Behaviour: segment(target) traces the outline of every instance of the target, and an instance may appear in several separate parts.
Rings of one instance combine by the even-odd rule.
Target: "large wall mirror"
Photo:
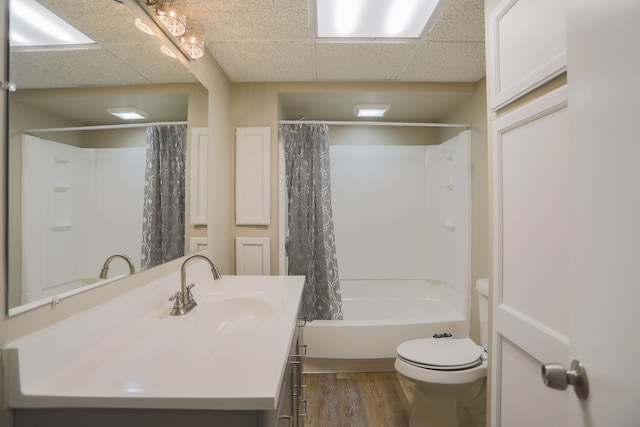
[[[8,314],[12,315],[106,283],[131,272],[124,259],[112,259],[106,279],[99,276],[105,261],[113,254],[126,254],[133,262],[135,273],[141,270],[143,214],[147,161],[147,132],[149,126],[180,123],[185,127],[185,152],[193,130],[207,127],[207,91],[180,61],[163,53],[159,39],[140,30],[135,24],[136,17],[127,6],[115,0],[10,0],[10,39],[9,78],[16,88],[9,96],[8,165]],[[22,21],[37,21],[35,11],[28,9],[34,3],[42,5],[91,39],[87,44],[58,45],[45,41],[26,42],[22,36],[36,30],[22,30]],[[133,108],[143,112],[144,119],[125,121],[108,113],[113,108]],[[183,253],[188,253],[189,237],[206,236],[206,229],[190,225],[186,214]],[[187,154],[185,170],[190,162]],[[186,182],[190,175],[184,170]]]

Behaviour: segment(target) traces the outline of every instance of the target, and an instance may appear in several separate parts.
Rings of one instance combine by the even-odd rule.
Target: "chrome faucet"
[[[129,273],[130,275],[135,273],[135,269],[132,261],[127,255],[123,254],[114,254],[107,258],[100,273],[99,278],[106,279],[108,274],[110,262],[115,258],[120,258],[124,259],[127,263],[129,267]]]
[[[169,298],[169,301],[174,301],[174,305],[170,313],[170,314],[175,316],[180,315],[185,315],[197,305],[193,297],[191,290],[194,286],[193,283],[188,286],[186,284],[186,266],[192,259],[200,258],[208,262],[211,267],[212,274],[214,280],[222,278],[222,276],[218,268],[212,260],[207,256],[199,254],[195,254],[186,258],[181,267],[181,290],[177,292]]]

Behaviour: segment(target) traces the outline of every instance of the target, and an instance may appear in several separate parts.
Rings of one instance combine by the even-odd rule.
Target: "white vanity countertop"
[[[193,293],[198,306],[184,316],[169,316],[172,303],[167,299],[180,289],[179,271],[45,329],[7,344],[4,349],[8,401],[10,407],[72,407],[255,410],[270,410],[275,409],[292,339],[298,322],[298,311],[304,280],[302,276],[226,276],[214,281],[206,264],[200,260],[188,266],[187,283],[196,283]]]

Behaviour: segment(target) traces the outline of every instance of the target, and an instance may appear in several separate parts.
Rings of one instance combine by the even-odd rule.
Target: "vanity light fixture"
[[[161,0],[149,5],[154,7],[150,10],[158,20],[172,36],[177,37],[183,35],[187,29],[186,22],[186,16],[175,0]],[[148,34],[154,34],[153,30],[139,18],[136,18],[134,22],[136,27],[140,30]]]
[[[196,59],[201,58],[204,54],[204,45],[205,47],[204,39],[188,28],[184,35],[180,36],[178,39],[178,41],[182,47],[188,54],[192,59]]]
[[[161,25],[165,29],[160,31],[170,39],[177,48],[190,59],[197,59],[204,56],[205,48],[204,38],[200,34],[204,33],[202,32],[199,24],[190,20],[187,27],[187,18],[182,9],[178,4],[178,0],[146,0],[146,5],[150,7],[144,9],[152,19],[156,25]],[[154,29],[140,18],[136,18],[135,24],[138,29],[149,34],[155,34]],[[175,52],[164,43],[161,47],[161,51],[166,55],[173,58],[177,57]]]
[[[367,0],[366,4],[361,0],[316,0],[317,37],[322,38],[406,38],[413,39],[418,38],[428,29],[432,26],[433,19],[442,1],[438,0]]]
[[[144,111],[136,107],[118,107],[116,108],[108,108],[107,111],[108,113],[117,117],[123,120],[138,120],[147,118],[148,114]]]
[[[386,112],[390,107],[390,105],[384,104],[359,104],[355,106],[354,112],[357,117],[383,117]]]
[[[175,37],[182,36],[187,29],[186,24],[186,16],[177,4],[175,0],[163,0],[153,9],[156,16],[169,32],[169,33]]]

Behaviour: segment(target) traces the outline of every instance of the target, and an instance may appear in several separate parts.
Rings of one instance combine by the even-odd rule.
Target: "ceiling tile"
[[[255,1],[239,0],[229,0],[231,1],[217,2],[209,1],[196,3],[192,2],[193,11],[187,16],[193,16],[204,28],[206,38],[209,42],[238,41],[252,40],[257,41],[278,40],[282,41],[301,40],[308,40],[310,35],[308,10],[305,1],[297,0],[268,1],[262,0]]]
[[[253,42],[249,43],[241,42],[210,43],[209,47],[213,54],[232,81],[237,82],[260,82],[313,81],[313,72],[310,42],[275,42],[269,41],[267,42]]]
[[[160,43],[156,43],[149,45],[143,45],[136,43],[128,43],[124,44],[118,44],[110,47],[110,52],[130,68],[145,78],[147,82],[156,84],[163,83],[185,83],[198,81],[177,58],[172,58],[164,54],[160,50]]]
[[[404,81],[462,82],[475,82],[481,79],[485,74],[485,52],[484,43],[476,42],[421,42],[415,56],[400,79]]]
[[[18,89],[31,88],[59,88],[73,86],[73,84],[56,73],[52,73],[47,70],[37,66],[28,61],[23,55],[17,55],[11,54],[11,71],[10,80],[15,84]]]
[[[475,41],[480,42],[484,41],[484,0],[449,0],[441,13],[438,21],[426,38],[431,41]]]
[[[150,82],[117,57],[104,49],[91,49],[89,50],[78,50],[64,51],[64,56],[55,51],[47,52],[25,52],[29,61],[36,65],[41,69],[55,70],[56,74],[62,76],[77,86],[93,86],[121,84],[120,81],[126,81],[130,84],[144,84]]]
[[[132,13],[127,6],[114,0],[104,0],[98,1],[94,0],[90,1],[86,0],[37,0],[43,5],[49,9],[64,17],[69,16],[74,14],[79,15],[99,15],[103,17],[106,15],[119,15],[126,16]]]
[[[108,15],[92,15],[88,16],[76,14],[68,15],[66,20],[77,28],[100,44],[113,43],[127,43],[133,40],[148,41],[159,41],[155,36],[140,31],[134,24],[135,19],[131,11],[129,15],[119,16],[113,19],[108,19]]]
[[[399,79],[405,66],[410,60],[419,42],[398,42],[394,43],[372,42],[347,43],[343,42],[324,42],[318,41],[315,48],[316,60],[317,80],[322,81],[394,81]]]

